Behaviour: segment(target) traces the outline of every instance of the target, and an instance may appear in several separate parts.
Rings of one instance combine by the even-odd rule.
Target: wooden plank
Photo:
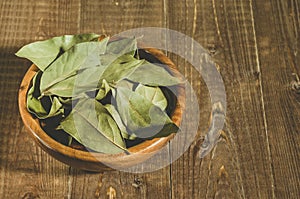
[[[264,105],[265,109],[265,118],[267,125],[266,133],[268,136],[270,151],[270,156],[266,158],[272,159],[272,170],[274,174],[274,190],[276,198],[298,198],[300,193],[299,186],[300,188],[300,155],[299,157],[300,138],[299,134],[300,130],[300,116],[299,85],[300,65],[300,58],[298,54],[300,49],[299,35],[300,21],[300,1],[290,1],[278,0],[276,1],[255,1],[254,7],[262,8],[256,12],[254,16],[256,23],[256,33],[258,36],[258,44],[260,65],[262,77],[261,79]],[[272,15],[266,13],[271,11],[273,11]],[[267,29],[262,27],[268,27]]]
[[[1,91],[0,100],[0,124],[1,128],[0,133],[0,198],[64,198],[68,193],[69,167],[55,160],[38,148],[33,142],[27,134],[19,116],[17,104],[17,93],[22,77],[29,66],[30,62],[15,57],[14,54],[21,46],[32,41],[40,39],[45,39],[58,34],[62,34],[68,31],[73,32],[77,32],[76,27],[68,25],[64,26],[64,24],[77,24],[72,15],[60,15],[68,12],[78,5],[78,1],[67,2],[29,1],[14,0],[12,1],[2,1],[0,8],[0,24],[1,28],[0,35],[0,72],[1,76],[0,81],[0,87]],[[65,7],[64,11],[60,10],[60,6]],[[62,26],[66,27],[63,30]]]
[[[109,35],[113,35],[130,29],[141,27],[161,27],[165,26],[165,22],[163,10],[164,6],[162,1],[155,0],[153,1],[133,1],[135,0],[123,1],[112,0],[110,1],[89,1],[81,4],[81,8],[80,29],[81,32],[95,32]]]
[[[256,37],[253,20],[254,9],[251,1],[191,1],[187,0],[176,4],[169,2],[170,20],[169,27],[191,36],[211,52],[223,77],[227,94],[227,114],[224,132],[225,136],[210,155],[200,160],[197,153],[201,142],[201,136],[198,137],[187,152],[172,167],[172,188],[173,198],[220,198],[224,197],[233,198],[274,198],[274,181],[271,160],[268,158],[270,154],[268,136],[265,132],[267,127],[264,121],[264,104],[261,91],[262,86],[258,58]],[[209,100],[205,99],[207,96],[204,85],[200,85],[200,99],[205,101],[200,103],[201,113],[206,113]],[[201,121],[198,134],[203,134],[202,126],[207,127],[208,121]],[[189,72],[185,74],[192,79],[198,77]]]
[[[153,199],[158,197],[161,198],[169,198],[170,187],[168,182],[165,181],[169,179],[169,174],[168,169],[160,170],[152,173],[144,174],[134,174],[117,171],[104,172],[99,174],[80,171],[78,170],[72,169],[72,183],[71,198],[97,198],[101,199],[110,197],[114,199],[117,198],[147,198]]]

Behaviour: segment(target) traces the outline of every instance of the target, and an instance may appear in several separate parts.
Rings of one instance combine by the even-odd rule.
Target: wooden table
[[[272,198],[287,199],[300,197],[300,161],[299,157],[300,135],[300,30],[300,1],[294,0],[166,0],[139,1],[97,0],[84,1],[76,0],[38,0],[0,0],[0,7],[0,170],[0,198],[76,198],[113,198],[143,198],[152,199],[171,198],[175,199],[204,198]],[[111,35],[133,28],[151,26],[169,28],[185,34],[193,38],[207,49],[215,61],[224,81],[227,95],[227,113],[225,125],[220,141],[210,154],[203,159],[198,158],[199,145],[202,141],[202,136],[208,128],[211,106],[207,89],[202,78],[197,75],[188,62],[175,55],[169,55],[178,66],[187,79],[189,79],[198,96],[201,113],[200,125],[198,135],[190,147],[179,159],[169,166],[154,172],[143,174],[133,174],[117,171],[98,173],[90,173],[71,168],[55,160],[36,146],[26,133],[18,112],[17,99],[18,88],[22,77],[30,65],[30,62],[16,57],[14,53],[22,46],[30,42],[65,34],[73,34],[87,32],[105,33]]]

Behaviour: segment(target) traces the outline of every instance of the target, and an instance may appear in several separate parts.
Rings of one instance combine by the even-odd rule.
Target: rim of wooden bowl
[[[28,70],[25,75],[22,81],[19,91],[18,99],[19,107],[19,111],[24,124],[27,129],[36,141],[38,140],[41,144],[50,149],[57,152],[69,157],[85,161],[94,162],[105,162],[109,163],[113,157],[114,161],[120,160],[124,161],[127,158],[132,160],[136,156],[147,154],[154,154],[159,150],[166,145],[168,141],[172,139],[175,135],[175,133],[170,134],[169,136],[145,141],[132,147],[128,148],[129,154],[122,153],[114,154],[108,154],[93,152],[85,151],[77,149],[72,148],[61,143],[55,140],[48,135],[41,127],[39,123],[38,119],[34,118],[28,111],[26,106],[26,102],[27,94],[31,81],[33,77],[39,69],[33,64]],[[180,84],[176,87],[178,92],[177,101],[176,107],[171,117],[174,123],[179,126],[181,122],[182,118],[183,111],[185,107],[185,95],[184,86]],[[182,78],[174,63],[163,53],[159,50],[154,48],[150,48],[142,47],[142,49],[156,57],[161,63],[168,65],[171,70],[171,72],[175,77]]]

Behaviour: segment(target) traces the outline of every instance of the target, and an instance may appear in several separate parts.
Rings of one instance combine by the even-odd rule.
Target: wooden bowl
[[[72,148],[62,144],[50,137],[42,128],[38,119],[33,116],[28,111],[26,107],[26,101],[27,93],[31,84],[32,79],[38,70],[38,68],[33,64],[28,70],[23,79],[19,90],[19,94],[18,98],[20,115],[27,130],[36,143],[45,151],[56,159],[73,167],[90,171],[99,171],[110,170],[112,169],[106,165],[111,165],[114,169],[121,168],[126,168],[140,163],[148,159],[152,156],[168,143],[168,141],[174,137],[174,133],[167,137],[159,138],[154,138],[154,139],[145,141],[128,149],[133,154],[118,153],[120,154],[106,154],[94,152],[90,152]],[[176,88],[178,95],[175,109],[170,118],[179,126],[180,125],[185,104],[185,94],[183,85],[178,85]],[[152,48],[142,48],[148,53],[152,55],[162,63],[169,66],[173,75],[180,78],[179,73],[174,63],[159,50]]]

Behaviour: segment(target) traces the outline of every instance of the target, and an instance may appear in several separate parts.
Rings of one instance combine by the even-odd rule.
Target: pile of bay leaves
[[[177,131],[178,127],[172,121],[166,111],[169,101],[161,88],[174,86],[181,83],[179,79],[173,76],[163,67],[149,62],[144,59],[140,59],[135,38],[121,38],[114,40],[95,34],[82,34],[78,35],[67,35],[29,44],[21,48],[15,55],[28,59],[34,63],[39,69],[32,80],[32,85],[27,92],[27,110],[41,121],[51,118],[60,118],[56,128],[66,132],[68,136],[83,145],[90,150],[98,152],[112,154],[127,151],[126,140],[134,140],[138,138],[149,139],[166,136]]]

